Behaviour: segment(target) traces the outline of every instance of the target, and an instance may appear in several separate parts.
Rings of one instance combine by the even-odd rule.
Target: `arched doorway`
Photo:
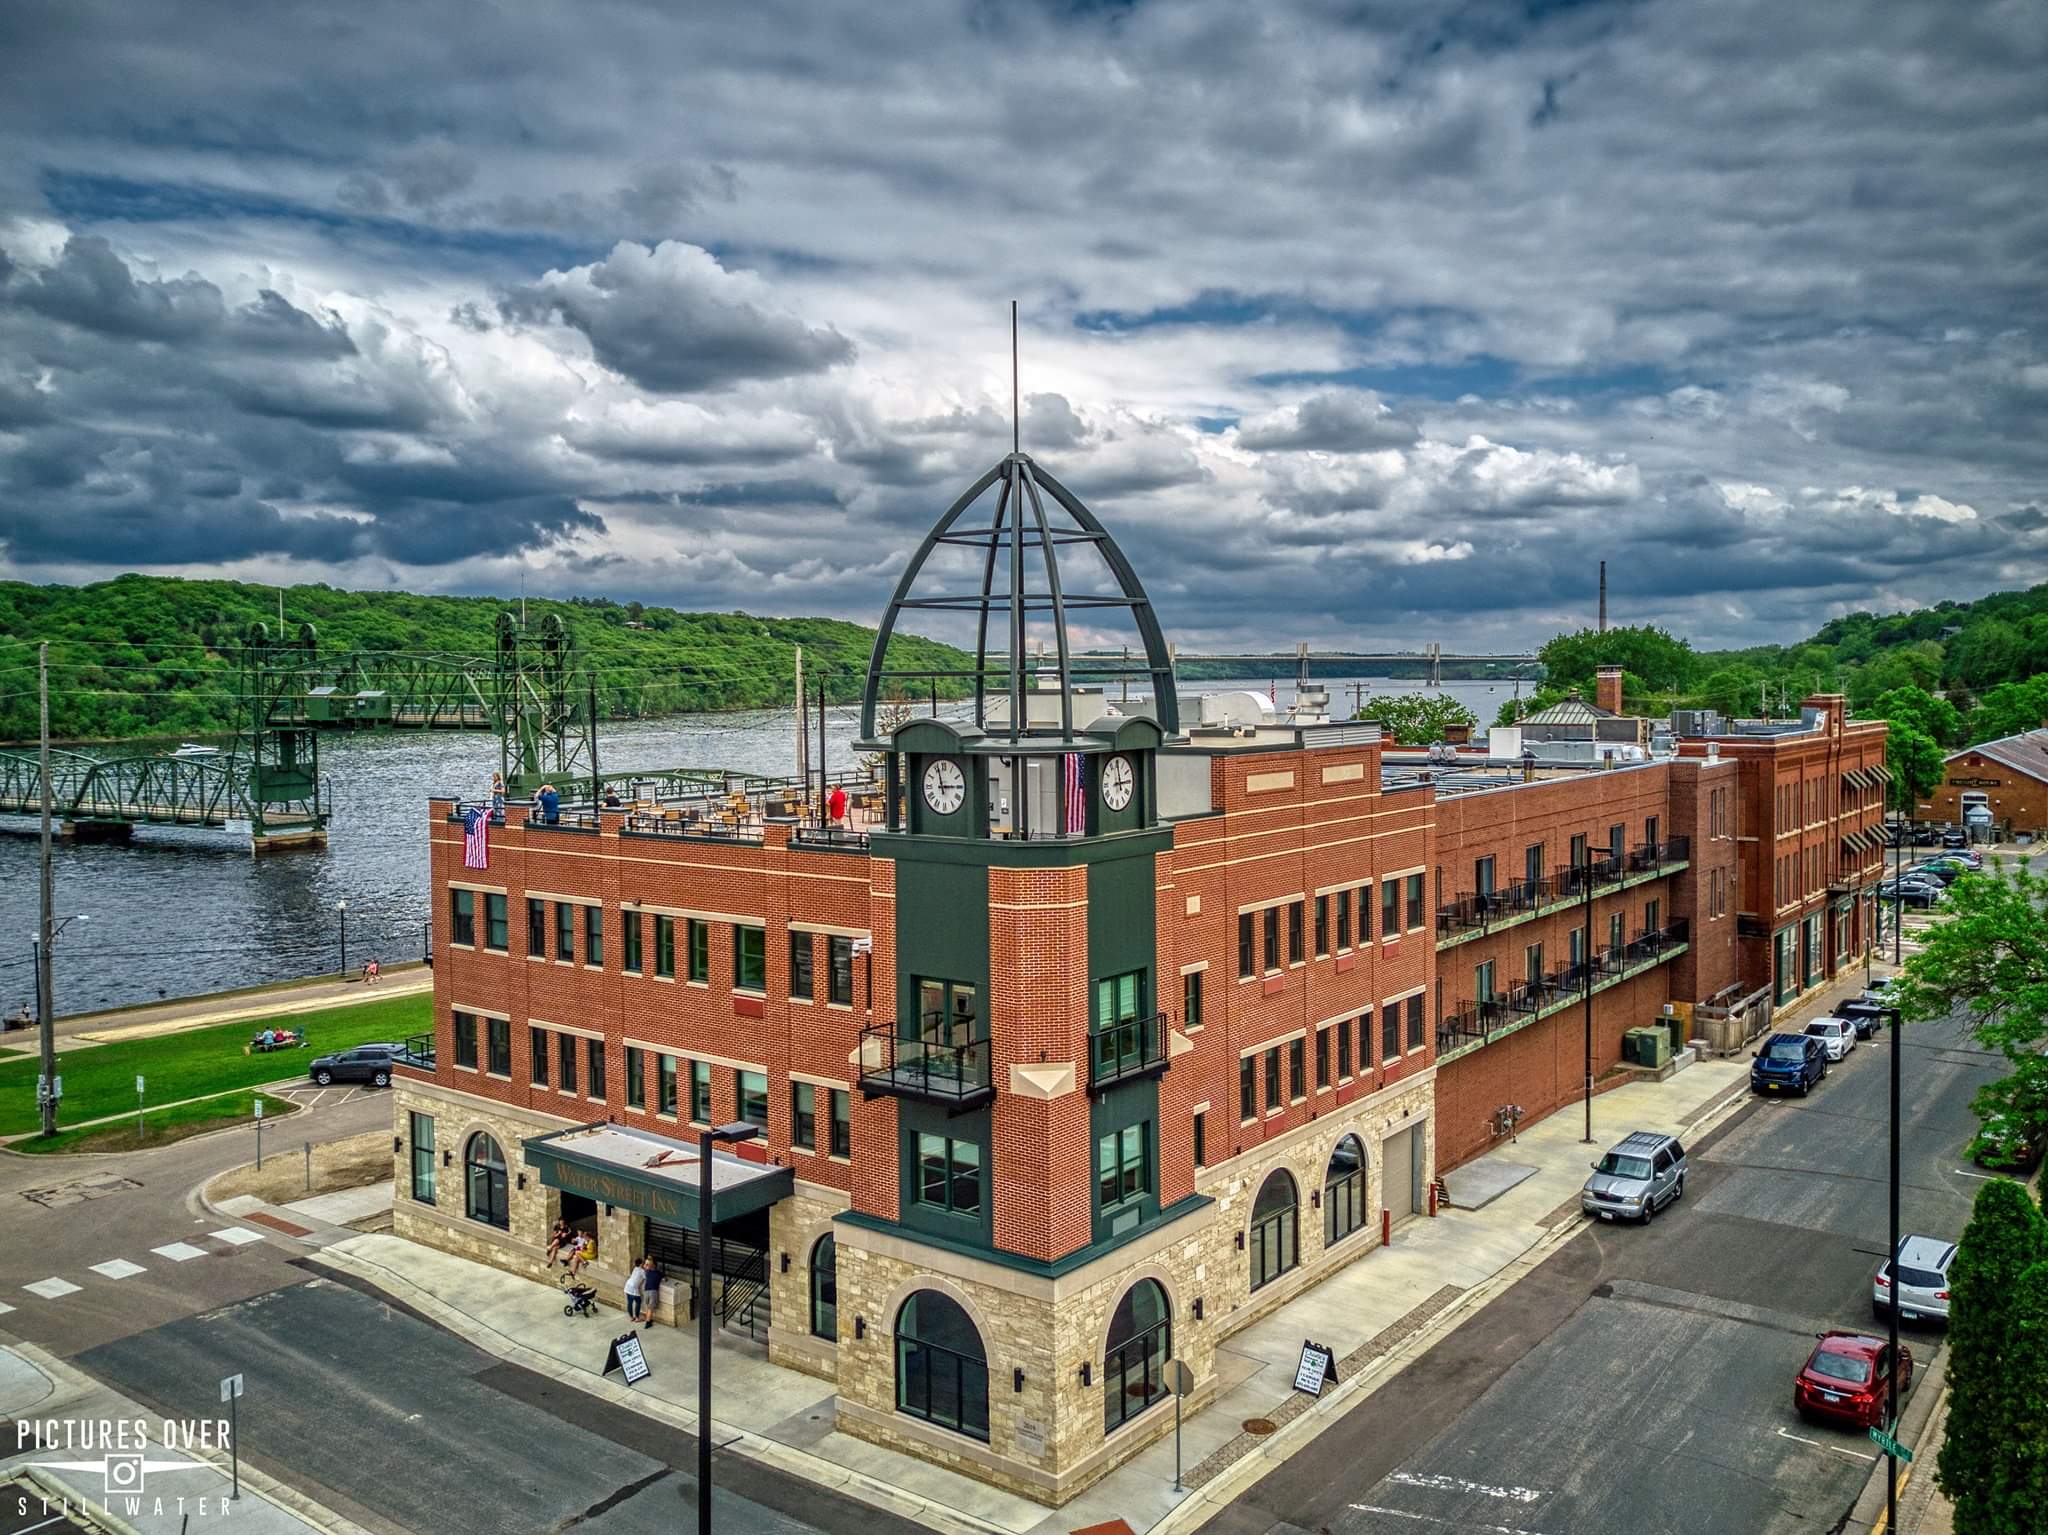
[[[1348,1134],[1340,1138],[1333,1151],[1327,1168],[1322,1198],[1325,1246],[1333,1245],[1365,1225],[1366,1183],[1365,1152],[1358,1136]]]
[[[509,1229],[509,1209],[506,1166],[502,1151],[495,1139],[486,1133],[479,1132],[470,1137],[465,1150],[466,1196],[466,1211],[468,1218],[503,1229]]]
[[[1270,1174],[1261,1187],[1253,1208],[1248,1239],[1250,1266],[1250,1289],[1254,1291],[1298,1266],[1298,1192],[1294,1179],[1285,1169],[1279,1169]]]
[[[809,1266],[810,1282],[810,1331],[815,1336],[837,1342],[836,1305],[836,1243],[833,1234],[827,1233],[819,1238],[812,1250]]]
[[[989,1436],[987,1360],[978,1329],[957,1302],[935,1290],[913,1292],[899,1310],[895,1331],[898,1411],[986,1442]]]
[[[1164,1364],[1171,1356],[1171,1311],[1163,1286],[1149,1277],[1134,1284],[1121,1298],[1109,1323],[1104,1360],[1105,1431],[1112,1431],[1166,1397],[1168,1390],[1164,1377]]]

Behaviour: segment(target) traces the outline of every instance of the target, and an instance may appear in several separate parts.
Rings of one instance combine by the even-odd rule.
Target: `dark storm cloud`
[[[1415,441],[1419,434],[1415,426],[1401,419],[1371,391],[1320,393],[1264,419],[1245,422],[1238,432],[1239,445],[1256,450],[1289,449],[1345,453],[1404,447]]]

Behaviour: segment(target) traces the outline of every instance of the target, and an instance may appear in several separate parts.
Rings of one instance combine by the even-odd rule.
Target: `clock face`
[[[959,810],[964,802],[966,786],[963,773],[957,762],[947,758],[939,758],[929,764],[923,776],[923,791],[927,804],[936,812],[949,815]]]
[[[1100,775],[1101,793],[1104,804],[1111,810],[1122,811],[1130,804],[1134,788],[1134,771],[1130,759],[1122,755],[1113,755],[1105,762]]]

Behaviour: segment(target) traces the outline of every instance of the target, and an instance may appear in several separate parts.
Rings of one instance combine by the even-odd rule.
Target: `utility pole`
[[[40,887],[36,977],[42,1090],[41,1099],[41,1134],[46,1137],[55,1135],[57,1115],[52,956],[54,932],[53,903],[51,750],[48,681],[47,642],[39,643]]]
[[[1593,1042],[1593,865],[1589,847],[1579,871],[1582,878],[1584,937],[1582,942],[1584,1051],[1584,1143],[1592,1144],[1592,1101],[1594,1085]]]
[[[1891,1275],[1888,1340],[1892,1365],[1889,1375],[1886,1434],[1897,1436],[1899,1417],[1899,1373],[1898,1368],[1900,1312],[1897,1258],[1900,1244],[1900,1218],[1901,1149],[1900,1124],[1903,1043],[1900,1008],[1888,1008],[1892,1039],[1889,1088],[1889,1212],[1888,1271]],[[1887,1529],[1896,1529],[1897,1456],[1886,1450],[1887,1484]]]

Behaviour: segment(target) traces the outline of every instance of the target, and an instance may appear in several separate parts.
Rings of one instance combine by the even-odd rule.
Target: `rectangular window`
[[[744,1122],[766,1128],[769,1122],[768,1080],[764,1073],[742,1071],[737,1073],[738,1109],[740,1119]]]
[[[1626,850],[1626,830],[1625,823],[1613,823],[1609,829],[1609,855],[1618,862],[1624,858]]]
[[[1264,1077],[1265,1107],[1270,1111],[1282,1105],[1280,1063],[1282,1054],[1277,1046],[1265,1051],[1264,1062]]]
[[[603,908],[598,906],[584,907],[585,951],[585,963],[590,966],[602,967],[604,963],[603,940]]]
[[[1357,1069],[1362,1074],[1370,1072],[1372,1068],[1372,1037],[1373,1015],[1371,1009],[1359,1015],[1357,1038]]]
[[[1257,1094],[1255,1058],[1249,1054],[1240,1059],[1240,1120],[1249,1120],[1255,1118],[1257,1113]]]
[[[550,1047],[546,1031],[529,1027],[529,1074],[532,1085],[543,1087],[549,1086],[550,1066]]]
[[[1482,1004],[1493,1001],[1495,997],[1494,983],[1495,971],[1495,961],[1489,960],[1474,967],[1474,1000]]]
[[[1401,1026],[1401,1004],[1395,1003],[1387,1006],[1382,1012],[1380,1060],[1383,1066],[1399,1058],[1401,1052],[1400,1030]]]
[[[655,956],[655,974],[659,977],[672,978],[676,975],[674,918],[657,914],[653,920]]]
[[[1304,902],[1296,901],[1287,906],[1287,951],[1289,964],[1301,964],[1304,958]]]
[[[1481,895],[1491,894],[1495,888],[1495,860],[1492,854],[1475,860],[1474,891]]]
[[[626,1102],[629,1108],[644,1111],[646,1104],[644,1072],[645,1062],[644,1051],[628,1046],[625,1050]]]
[[[765,928],[734,924],[734,960],[733,983],[736,990],[766,991]]]
[[[656,1057],[657,1065],[657,1107],[659,1113],[672,1116],[678,1113],[678,1059],[673,1055],[659,1052]]]
[[[546,901],[529,897],[526,902],[527,912],[527,954],[531,957],[546,958],[547,948]]]
[[[1540,843],[1528,845],[1525,849],[1525,859],[1524,880],[1533,885],[1539,883],[1543,877],[1544,865],[1544,846]]]
[[[555,945],[554,958],[562,962],[573,962],[575,958],[574,906],[565,902],[557,902],[554,910]]]
[[[1206,1165],[1206,1113],[1198,1110],[1193,1116],[1192,1138],[1194,1167],[1200,1168]]]
[[[1608,947],[1610,951],[1619,952],[1625,945],[1625,913],[1617,912],[1610,915],[1608,926]]]
[[[435,1122],[432,1116],[414,1112],[410,1116],[411,1142],[411,1193],[414,1201],[431,1204],[435,1202]]]
[[[1314,951],[1318,958],[1330,954],[1330,897],[1325,894],[1315,896],[1314,939]]]
[[[559,1087],[563,1092],[572,1093],[577,1092],[577,1037],[565,1033],[557,1036],[558,1047],[557,1056]]]
[[[1206,971],[1189,971],[1183,978],[1183,1027],[1185,1032],[1195,1032],[1203,1026],[1203,982]]]
[[[1655,816],[1646,817],[1645,826],[1645,842],[1653,847],[1658,841],[1658,835],[1660,827],[1660,818]]]
[[[816,1143],[816,1086],[805,1082],[793,1082],[792,1087],[792,1145],[800,1149],[814,1150]]]
[[[1318,1030],[1316,1036],[1315,1063],[1317,1089],[1329,1088],[1331,1082],[1330,1071],[1331,1064],[1330,1033],[1328,1029]]]
[[[512,1071],[510,1039],[510,1026],[507,1020],[491,1018],[486,1020],[487,1050],[487,1069],[490,1073],[509,1078]]]
[[[1543,978],[1544,946],[1541,942],[1525,946],[1525,967],[1524,978],[1526,983],[1533,986],[1539,983]]]
[[[829,1092],[830,1120],[830,1155],[841,1158],[851,1158],[850,1097],[847,1091],[832,1088]]]
[[[1298,1038],[1289,1042],[1287,1049],[1288,1063],[1288,1081],[1290,1101],[1299,1100],[1305,1096],[1305,1041]]]
[[[1380,932],[1382,939],[1398,936],[1401,931],[1400,890],[1398,881],[1390,879],[1381,882],[1380,923]]]
[[[1406,1007],[1407,1017],[1407,1050],[1420,1049],[1424,1043],[1424,1023],[1425,999],[1421,993],[1407,999]]]
[[[509,952],[508,901],[506,895],[488,892],[485,897],[485,931],[484,948],[496,952]]]
[[[1371,885],[1360,887],[1357,893],[1357,941],[1360,946],[1368,946],[1373,940],[1371,916]]]
[[[708,983],[710,965],[709,956],[709,925],[691,918],[686,920],[686,934],[688,949],[688,980]]]
[[[1570,838],[1569,853],[1570,866],[1574,868],[1583,867],[1587,861],[1587,838],[1585,834],[1577,834]]]
[[[1337,1075],[1340,1082],[1349,1079],[1353,1074],[1352,1024],[1349,1019],[1338,1024],[1335,1029],[1336,1042]]]
[[[451,905],[451,942],[458,945],[475,946],[475,892],[465,889],[452,889],[450,893]]]
[[[814,936],[809,932],[793,931],[789,935],[789,994],[792,999],[811,999],[813,995]]]
[[[849,1007],[853,1005],[853,938],[841,936],[829,936],[828,941],[828,1000],[831,1004]]]
[[[691,1119],[698,1124],[709,1124],[713,1122],[712,1088],[712,1068],[708,1062],[693,1059],[690,1064]]]
[[[622,910],[622,968],[629,973],[641,973],[643,966],[643,916],[637,909],[627,908]]]
[[[1644,914],[1645,933],[1655,933],[1660,929],[1661,900],[1652,899],[1645,903]]]
[[[1352,948],[1350,903],[1351,893],[1348,889],[1337,892],[1335,897],[1336,913],[1336,947],[1340,952]]]
[[[916,1138],[917,1161],[913,1193],[917,1203],[956,1214],[977,1215],[981,1207],[981,1149],[976,1143],[920,1132]]]
[[[1150,1121],[1126,1127],[1098,1138],[1098,1204],[1104,1211],[1149,1193],[1149,1135]]]
[[[1281,969],[1279,911],[1277,906],[1266,907],[1262,915],[1263,937],[1263,961],[1265,971],[1269,973]]]
[[[1238,916],[1238,974],[1240,978],[1248,978],[1255,973],[1255,964],[1253,914],[1246,912]]]
[[[473,1015],[456,1011],[452,1016],[452,1027],[454,1047],[454,1057],[456,1065],[475,1069],[478,1065],[478,1043],[477,1018]]]
[[[1569,950],[1570,964],[1575,970],[1586,962],[1586,942],[1587,930],[1583,925],[1569,930]]]
[[[979,1026],[976,1005],[977,990],[973,985],[960,982],[920,978],[917,983],[920,1037],[929,1043],[964,1046],[978,1042],[985,1037]]]
[[[1419,872],[1406,877],[1406,926],[1409,931],[1423,927],[1426,923],[1425,894],[1425,876]]]
[[[587,1096],[595,1101],[604,1101],[607,1092],[605,1061],[605,1042],[600,1039],[585,1039],[585,1057]]]

